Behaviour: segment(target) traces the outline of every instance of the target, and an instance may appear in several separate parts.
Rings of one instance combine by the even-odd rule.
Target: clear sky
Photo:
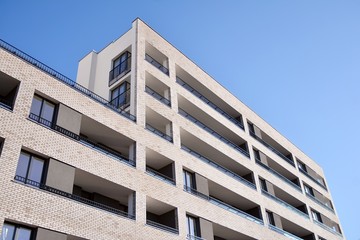
[[[91,50],[100,50],[131,27],[131,23],[137,16],[142,19],[207,72],[291,141],[323,167],[347,240],[360,240],[360,173],[360,155],[357,151],[359,147],[360,124],[360,0],[301,0],[296,1],[282,0],[224,0],[168,1],[164,0],[122,1],[65,0],[57,1],[33,0],[0,0],[0,38],[8,42],[71,78],[75,80],[78,61]]]

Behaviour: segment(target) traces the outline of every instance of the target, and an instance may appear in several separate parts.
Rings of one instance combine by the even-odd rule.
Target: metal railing
[[[272,199],[277,202],[289,209],[304,217],[309,219],[309,215],[303,212],[291,205],[277,197],[269,193],[262,189],[262,194],[268,197],[268,198]]]
[[[327,191],[327,187],[319,182],[319,181],[312,176],[306,171],[301,168],[299,168],[300,173],[301,172],[314,182],[325,190]]]
[[[158,228],[162,230],[168,231],[172,233],[177,234],[179,233],[179,230],[177,229],[163,224],[150,220],[147,219],[146,221],[147,225],[148,225]]]
[[[118,80],[124,76],[131,71],[131,54],[130,56],[128,55],[126,59],[117,66],[112,69],[109,73],[109,87],[113,84]]]
[[[130,105],[130,96],[131,92],[130,88],[128,89],[122,93],[118,96],[110,101],[109,104],[118,109],[124,110],[125,109]]]
[[[226,118],[239,127],[244,130],[244,127],[243,122],[238,120],[227,113],[208,99],[193,88],[182,80],[181,78],[177,77],[176,78],[176,82],[193,94],[204,102],[208,105]],[[240,119],[242,119],[242,117],[240,114]]]
[[[135,161],[129,159],[123,156],[119,153],[112,149],[108,148],[82,136],[78,135],[51,122],[32,113],[30,113],[29,118],[34,121],[42,125],[52,129],[55,131],[60,133],[84,145],[92,148],[115,159],[134,167],[135,165]]]
[[[170,136],[164,133],[159,130],[148,124],[146,124],[146,129],[161,137],[166,140],[172,143],[173,142],[173,138]]]
[[[33,186],[51,193],[77,201],[93,207],[107,211],[127,218],[134,219],[135,219],[135,216],[131,214],[112,207],[81,197],[77,195],[66,192],[46,185],[23,177],[18,175],[16,175],[14,179],[25,184]]]
[[[67,77],[53,69],[36,59],[23,52],[15,47],[4,41],[0,39],[0,47],[10,53],[18,57],[49,75],[70,87],[92,99],[106,107],[127,118],[135,122],[137,117],[120,109],[114,107],[105,99],[84,87]]]
[[[242,217],[253,222],[263,225],[263,221],[239,209],[234,207],[215,198],[204,194],[197,191],[197,190],[185,185],[184,186],[184,191],[188,192],[213,204],[226,210]]]
[[[158,93],[154,90],[147,86],[145,86],[145,92],[146,92],[151,95],[156,99],[168,106],[171,106],[171,104],[170,100],[169,100]]]
[[[186,240],[207,240],[204,238],[200,237],[188,234],[187,235]]]
[[[288,184],[293,187],[297,190],[301,192],[302,192],[301,187],[294,183],[290,180],[285,177],[281,174],[276,171],[270,167],[261,162],[259,159],[256,159],[256,163],[267,170],[275,175],[280,178]]]
[[[340,233],[336,230],[315,219],[313,219],[314,222],[321,227],[326,230],[341,237],[342,237],[342,234]]]
[[[273,147],[268,143],[266,142],[255,134],[254,132],[250,131],[250,135],[265,146],[280,157],[290,164],[295,167],[294,161],[291,159],[290,159],[283,154],[278,150]]]
[[[10,101],[4,98],[0,97],[0,106],[2,106],[10,110],[12,110],[13,106],[13,105],[12,101]]]
[[[285,236],[291,239],[296,240],[303,240],[303,239],[299,237],[284,230],[273,225],[268,225],[268,228]]]
[[[195,151],[190,149],[187,147],[183,145],[181,145],[181,149],[182,149],[201,160],[206,163],[216,168],[220,171],[240,182],[251,188],[256,189],[256,185],[255,184],[250,182],[237,174],[231,171],[217,163],[203,156]]]
[[[250,154],[245,150],[229,140],[224,137],[215,131],[210,128],[200,121],[182,109],[180,108],[178,108],[178,110],[179,114],[183,116],[189,120],[194,123],[198,126],[214,136],[223,142],[230,146],[244,155],[249,158],[250,158]]]
[[[306,192],[306,196],[311,199],[318,204],[328,210],[332,212],[333,213],[334,213],[334,209],[333,209],[318,199],[314,196]]]
[[[150,175],[167,183],[169,183],[173,185],[175,185],[175,179],[174,179],[163,174],[152,168],[148,166],[146,166],[146,172]]]
[[[167,75],[169,75],[169,70],[164,66],[149,55],[147,54],[145,54],[145,60],[152,64],[154,66]]]

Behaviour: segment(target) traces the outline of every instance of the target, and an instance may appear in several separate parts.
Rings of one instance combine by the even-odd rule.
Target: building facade
[[[144,239],[267,240],[296,239],[336,240],[345,238],[321,167],[317,164],[142,21],[137,18],[132,24],[132,28],[99,52],[92,51],[80,61],[76,83],[4,41],[0,41],[0,167],[0,225],[2,240],[15,239],[27,240]]]

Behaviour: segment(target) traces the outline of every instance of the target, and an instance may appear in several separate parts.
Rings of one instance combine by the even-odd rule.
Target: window
[[[184,170],[183,172],[183,176],[184,186],[186,190],[192,192],[190,191],[195,190],[196,186],[195,185],[195,179],[194,174],[188,171]]]
[[[188,240],[189,239],[196,239],[196,237],[200,237],[199,221],[198,218],[193,217],[188,215],[186,215],[187,227]]]
[[[119,86],[115,88],[115,89],[111,91],[111,104],[117,108],[125,108],[127,107],[130,100],[130,85],[128,82],[124,82]]]
[[[305,184],[304,185],[305,193],[310,195],[313,196],[314,196],[314,193],[312,188]]]
[[[266,180],[261,178],[258,180],[260,181],[261,189],[267,192],[268,191],[266,183]]]
[[[20,156],[18,164],[16,171],[16,179],[23,182],[34,186],[39,187],[42,180],[45,161],[45,160],[42,159],[29,153],[22,151],[20,154]]]
[[[268,211],[266,211],[268,219],[270,225],[275,226],[276,226],[275,223],[274,217],[272,212]]]
[[[254,154],[255,158],[255,159],[260,161],[261,160],[260,155],[260,154],[259,150],[255,149],[253,149]]]
[[[35,94],[32,103],[30,112],[30,116],[31,118],[48,126],[51,126],[51,124],[53,120],[55,109],[55,104]]]
[[[2,230],[1,240],[31,240],[33,236],[33,232],[31,229],[18,225],[8,223],[4,223]]]
[[[116,81],[111,81],[116,78],[118,79],[123,76],[128,72],[130,71],[131,65],[131,54],[127,51],[121,55],[113,61],[112,70],[110,71],[109,80],[110,81],[109,83],[110,85]]]
[[[2,150],[4,143],[4,139],[0,137],[0,155],[1,157]]]
[[[307,172],[306,165],[300,161],[298,160],[297,159],[298,165],[298,167],[299,169],[304,171]]]
[[[319,222],[323,222],[322,221],[320,213],[314,210],[310,211],[312,212],[312,215],[313,219]]]
[[[249,129],[250,132],[255,134],[255,131],[254,124],[250,123],[248,123]]]

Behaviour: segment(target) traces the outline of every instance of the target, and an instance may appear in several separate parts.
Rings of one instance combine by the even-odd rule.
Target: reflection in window
[[[187,229],[188,239],[197,239],[194,237],[200,237],[199,224],[199,222],[197,218],[187,215],[186,217],[187,225]]]
[[[30,240],[32,236],[32,230],[28,228],[27,228],[17,225],[10,224],[5,222],[2,229],[1,240]]]
[[[17,179],[24,182],[24,183],[28,183],[32,185],[38,186],[42,179],[44,166],[44,160],[38,157],[22,151],[20,155],[20,156],[16,172]]]
[[[111,91],[111,104],[117,108],[122,108],[127,107],[130,100],[130,95],[129,91],[130,89],[130,85],[128,82],[124,82],[119,86],[115,88],[115,89]]]
[[[52,122],[55,110],[55,104],[54,104],[43,98],[39,96],[35,95],[34,96],[32,103],[30,112],[38,117],[42,119],[44,119],[49,122]]]
[[[191,191],[191,190],[196,188],[195,183],[194,174],[188,171],[184,170],[183,173],[183,178],[184,186],[187,191]]]

